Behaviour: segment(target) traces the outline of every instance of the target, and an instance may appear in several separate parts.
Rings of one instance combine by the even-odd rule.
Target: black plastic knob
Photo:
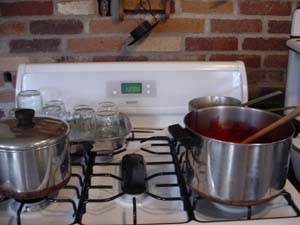
[[[32,109],[20,109],[15,111],[15,116],[18,121],[18,128],[26,129],[33,128],[35,124],[34,125],[33,118],[35,114],[35,111]]]

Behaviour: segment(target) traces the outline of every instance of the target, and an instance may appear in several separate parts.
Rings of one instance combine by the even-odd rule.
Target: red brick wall
[[[287,49],[285,43],[289,36],[291,15],[300,2],[295,0],[226,0],[222,1],[210,0],[173,0],[174,11],[169,20],[157,26],[147,39],[131,47],[124,46],[124,42],[129,36],[129,32],[141,22],[145,15],[126,15],[124,21],[116,23],[112,22],[112,18],[99,16],[97,0],[0,0],[0,7],[0,73],[0,107],[14,101],[13,85],[6,83],[2,77],[2,71],[10,71],[15,73],[18,63],[36,63],[102,61],[129,61],[166,60],[191,61],[198,60],[202,61],[227,60],[243,60],[247,68],[251,98],[276,89],[284,89],[286,78],[287,56]]]

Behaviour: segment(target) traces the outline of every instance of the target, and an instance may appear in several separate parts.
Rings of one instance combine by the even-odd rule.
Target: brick
[[[148,58],[145,56],[97,56],[93,57],[93,62],[104,62],[121,61],[148,61]]]
[[[268,22],[268,32],[271,33],[279,33],[290,34],[291,22],[289,21],[275,21],[273,20]]]
[[[198,51],[205,50],[214,51],[221,50],[225,51],[230,50],[237,50],[238,46],[238,42],[237,38],[233,37],[225,37],[207,38],[203,38],[187,37],[185,41],[186,50],[189,51]]]
[[[18,65],[21,64],[25,64],[30,62],[28,57],[26,56],[23,57],[19,56],[14,57],[12,56],[4,56],[0,57],[0,71],[17,71]]]
[[[139,19],[134,19],[126,20],[118,22],[113,22],[111,18],[108,19],[101,19],[91,20],[90,25],[90,31],[94,33],[126,33],[130,32],[143,21]]]
[[[269,55],[265,57],[264,62],[264,66],[268,67],[279,68],[285,68],[286,70],[288,63],[288,55]]]
[[[39,20],[30,22],[30,32],[33,34],[78,34],[82,32],[83,30],[83,24],[80,20],[72,19],[65,19],[63,20]]]
[[[15,92],[12,88],[11,90],[3,89],[5,90],[0,90],[0,103],[10,103],[15,101]]]
[[[262,69],[258,70],[247,70],[247,78],[250,83],[268,83],[270,87],[271,85],[272,87],[272,82],[273,84],[284,83],[285,81],[286,73],[285,71],[277,70],[273,70]]]
[[[204,55],[186,55],[179,53],[180,54],[170,55],[172,54],[164,55],[158,55],[160,56],[155,55],[151,55],[147,58],[152,61],[205,61],[206,56]]]
[[[245,50],[259,50],[263,51],[268,50],[266,51],[275,50],[287,50],[287,48],[285,44],[287,39],[285,38],[245,38],[243,42],[242,47]]]
[[[240,33],[244,32],[248,33],[253,32],[261,32],[262,30],[262,21],[260,20],[256,20],[246,19],[238,20],[220,19],[212,19],[211,22],[211,31],[213,32],[226,33]]]
[[[181,0],[181,7],[183,12],[191,13],[208,14],[218,13],[221,14],[228,14],[233,13],[233,2],[229,1],[206,1],[200,0],[202,1],[196,0]]]
[[[16,40],[12,40],[9,42],[10,52],[13,53],[25,53],[44,52],[53,52],[58,51],[61,40],[59,39],[33,39],[29,40],[23,39],[20,39]]]
[[[129,10],[137,10],[141,8],[140,4],[140,0],[121,0],[123,1],[122,6],[124,9]],[[151,0],[151,9],[154,10],[159,10],[161,11],[165,9],[164,2],[160,0]],[[150,8],[149,7],[145,0],[145,2],[144,7],[146,8]],[[173,5],[173,0],[172,1],[171,1]]]
[[[113,51],[115,52],[121,50],[122,46],[122,38],[116,37],[110,37],[106,38],[87,38],[69,39],[68,42],[68,48],[70,51],[77,52],[100,52],[104,51],[109,52]]]
[[[132,48],[132,50],[140,52],[172,52],[181,51],[182,39],[181,37],[173,36],[151,36],[153,37],[148,37],[141,42],[137,43]]]
[[[24,1],[20,1],[18,2],[12,2],[0,3],[0,15],[3,16],[33,16],[52,15],[53,13],[53,2],[51,1],[42,2],[36,1],[28,1],[22,2]]]
[[[266,71],[268,72],[264,75],[267,77],[268,81],[273,82],[274,84],[275,85],[279,83],[283,84],[284,85],[285,85],[286,79],[286,71],[275,71],[271,70],[273,71]],[[268,83],[270,82],[266,82]]]
[[[203,33],[204,31],[204,19],[197,19],[181,18],[176,19],[178,18],[174,19],[169,19],[164,22],[159,23],[154,29],[153,31],[156,32],[180,32],[180,33],[184,32],[199,33]]]
[[[5,115],[4,110],[0,108],[0,119],[4,117]]]
[[[291,2],[289,1],[264,1],[250,0],[247,0],[243,1],[239,1],[239,4],[240,14],[255,15],[267,15],[286,16],[290,16],[292,8],[291,7]]]
[[[55,61],[54,62],[62,63],[67,62],[90,62],[92,61],[92,57],[86,56],[56,56],[58,57],[54,57],[51,59]],[[46,61],[48,60],[46,59],[45,59]]]
[[[0,75],[0,89],[5,83],[3,72],[1,72]]]
[[[209,60],[212,61],[233,61],[240,60],[244,62],[246,67],[249,67],[256,68],[260,67],[261,57],[258,55],[232,55],[216,54],[218,55],[214,55],[210,56]]]
[[[80,1],[75,1],[63,2],[57,3],[57,10],[59,14],[64,15],[93,15],[98,14],[97,9],[98,9],[97,2],[96,0],[78,0]]]
[[[16,21],[10,21],[6,22],[0,23],[0,35],[18,35],[25,34],[26,30],[26,26],[24,22]]]

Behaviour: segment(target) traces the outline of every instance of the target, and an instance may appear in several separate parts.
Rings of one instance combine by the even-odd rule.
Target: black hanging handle
[[[173,137],[175,142],[179,141],[182,145],[186,147],[187,149],[196,145],[197,145],[197,141],[191,134],[188,130],[184,128],[180,125],[179,124],[175,124],[168,127],[169,134],[170,133]]]
[[[15,116],[18,121],[17,127],[19,128],[26,129],[33,128],[35,124],[34,125],[33,119],[35,112],[33,109],[20,109],[15,111]]]
[[[296,119],[293,119],[289,122],[291,122],[295,129],[295,132],[293,137],[295,137],[293,138],[297,137],[300,132],[300,121]]]

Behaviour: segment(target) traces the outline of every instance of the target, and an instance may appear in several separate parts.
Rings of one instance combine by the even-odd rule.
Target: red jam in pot
[[[210,123],[210,127],[207,129],[199,129],[195,130],[201,135],[211,138],[223,141],[236,143],[240,143],[247,138],[258,131],[259,129],[256,128],[249,125],[250,124],[234,121],[230,122],[225,125],[219,123],[219,118],[215,118],[217,119],[213,119]],[[272,135],[267,135],[262,138],[256,141],[256,143],[266,143],[274,141],[277,138],[270,136]]]

